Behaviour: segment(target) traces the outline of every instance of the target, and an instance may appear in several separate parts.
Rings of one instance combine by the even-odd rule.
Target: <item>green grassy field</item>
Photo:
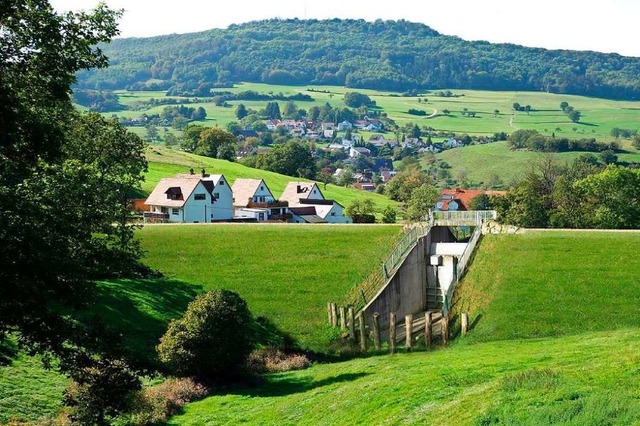
[[[390,250],[400,231],[397,225],[377,226],[326,226],[254,225],[243,224],[239,225],[197,226],[147,226],[139,232],[142,245],[147,252],[144,260],[146,264],[161,271],[169,278],[199,286],[199,290],[226,288],[237,292],[246,299],[252,312],[259,316],[267,316],[277,326],[297,339],[303,347],[323,352],[329,343],[331,335],[326,326],[326,302],[341,300],[350,288],[361,281],[373,268],[380,267],[382,259]]]
[[[506,184],[521,180],[532,165],[543,156],[550,155],[560,163],[570,162],[585,152],[571,152],[548,154],[529,151],[513,151],[508,148],[506,142],[497,142],[483,145],[472,145],[465,147],[447,150],[435,155],[437,159],[443,160],[451,166],[451,175],[455,178],[461,171],[467,175],[469,181],[478,186],[489,180],[492,175],[496,175]],[[640,162],[640,152],[632,148],[622,153],[618,153],[619,161]]]
[[[187,305],[198,293],[212,289],[225,288],[238,292],[248,303],[253,314],[265,317],[282,331],[290,335],[305,349],[326,352],[335,333],[326,324],[326,302],[342,300],[347,291],[374,268],[378,268],[400,233],[399,225],[322,225],[240,225],[147,226],[137,233],[146,252],[144,262],[166,274],[163,279],[100,281],[92,312],[106,320],[110,327],[121,332],[130,351],[142,359],[152,362],[159,337],[165,332],[168,321],[181,316]],[[59,410],[65,379],[54,372],[45,370],[37,359],[19,355],[9,366],[0,366],[0,424],[13,417],[32,421]]]
[[[473,328],[467,337],[459,337],[448,349],[359,359],[333,364],[316,365],[304,371],[270,375],[263,386],[228,390],[187,406],[184,413],[173,418],[171,424],[190,425],[216,424],[297,425],[365,424],[526,425],[555,424],[570,425],[637,424],[640,417],[640,389],[637,385],[640,372],[640,323],[637,306],[640,294],[639,267],[633,257],[640,240],[640,233],[588,232],[529,232],[523,235],[485,237],[458,294],[455,309],[469,311]]]
[[[631,302],[640,300],[640,264],[635,260],[637,248],[640,244],[640,232],[571,232],[530,232],[512,236],[503,235],[484,238],[471,266],[457,293],[458,311],[469,311],[471,322],[478,318],[478,325],[467,341],[480,341],[569,335],[585,332],[640,326],[638,304]]]
[[[429,100],[418,104],[418,98],[401,96],[396,93],[362,89],[353,89],[337,86],[288,86],[253,83],[241,83],[230,89],[219,89],[236,93],[251,90],[261,93],[292,95],[300,92],[312,96],[315,100],[306,102],[296,102],[299,108],[309,109],[313,105],[321,106],[328,102],[335,107],[344,107],[343,97],[346,92],[354,90],[369,95],[385,113],[398,124],[416,123],[422,126],[429,126],[437,130],[476,135],[487,135],[503,131],[509,133],[520,128],[535,129],[544,134],[579,138],[592,137],[602,140],[609,140],[612,127],[637,129],[640,118],[640,102],[616,101],[578,96],[533,92],[452,90],[456,97],[439,97],[435,95],[439,90],[433,90],[420,96]],[[204,125],[225,127],[230,121],[237,121],[234,108],[241,103],[248,108],[259,110],[264,108],[267,101],[230,101],[230,107],[217,107],[210,103],[188,105],[197,107],[202,106],[208,112]],[[121,104],[129,105],[153,98],[164,98],[164,92],[123,92],[118,92]],[[572,123],[561,111],[559,106],[564,100],[582,113],[581,123]],[[124,111],[117,114],[124,117],[136,117],[145,112],[149,114],[161,113],[164,105],[144,111]],[[407,112],[410,108],[424,110],[428,115],[439,112],[431,118],[413,116]],[[531,106],[533,110],[529,113],[513,111],[513,102]],[[461,116],[465,108],[476,113],[474,118]],[[442,110],[450,110],[450,115],[443,115]],[[322,90],[329,93],[311,91],[308,89]]]
[[[142,191],[146,194],[150,193],[161,178],[166,177],[172,177],[179,173],[188,173],[191,166],[198,173],[203,167],[211,174],[224,174],[227,179],[233,182],[238,178],[263,178],[276,198],[280,196],[288,182],[297,180],[294,178],[268,171],[246,167],[240,164],[191,154],[161,147],[151,147],[147,152],[147,158],[149,162],[149,170],[145,176],[145,181],[142,185]],[[323,183],[318,184],[326,199],[334,199],[346,207],[357,199],[371,199],[377,211],[381,211],[386,206],[400,207],[398,203],[382,195],[359,190],[352,188],[347,188],[329,184],[325,189]]]
[[[232,425],[239,424],[262,425],[335,425],[352,424],[385,425],[571,425],[636,424],[640,415],[640,393],[638,389],[640,333],[635,329],[604,333],[592,333],[560,339],[539,339],[524,341],[506,341],[464,346],[427,353],[423,352],[359,359],[341,363],[317,365],[307,370],[271,375],[263,386],[254,388],[232,389],[186,406],[184,413],[171,419],[170,425]]]

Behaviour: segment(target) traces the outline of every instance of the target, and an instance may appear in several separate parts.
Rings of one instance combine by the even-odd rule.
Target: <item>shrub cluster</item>
[[[279,349],[273,348],[266,348],[253,351],[249,356],[248,362],[248,366],[250,370],[256,373],[264,373],[283,372],[302,369],[309,367],[310,363],[309,359],[303,354],[289,354]]]
[[[617,142],[598,142],[595,138],[585,139],[574,139],[550,137],[545,136],[534,130],[517,130],[510,135],[507,140],[508,146],[512,149],[528,149],[532,151],[545,152],[562,152],[575,151],[598,152],[609,150],[616,150],[620,147]]]

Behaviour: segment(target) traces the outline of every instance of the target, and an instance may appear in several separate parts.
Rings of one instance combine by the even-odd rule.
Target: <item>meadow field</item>
[[[339,363],[314,365],[307,370],[269,375],[266,383],[258,387],[229,389],[187,406],[184,413],[173,418],[170,424],[181,425],[221,424],[296,425],[369,424],[518,425],[577,425],[636,424],[640,416],[640,389],[637,385],[640,361],[640,320],[637,315],[637,301],[640,297],[639,266],[633,259],[634,248],[640,243],[640,233],[592,232],[528,232],[523,235],[484,236],[468,273],[461,284],[455,303],[456,311],[468,311],[473,329],[466,337],[458,337],[448,348],[363,358]]]
[[[454,97],[436,96],[441,90],[435,89],[414,97],[403,96],[399,93],[362,89],[354,89],[338,86],[298,86],[270,85],[259,83],[238,83],[234,88],[218,90],[236,93],[251,90],[259,93],[292,95],[299,93],[310,95],[315,100],[295,103],[306,111],[313,105],[321,106],[328,103],[335,107],[345,107],[343,97],[346,92],[355,91],[366,94],[375,100],[378,108],[401,126],[410,123],[431,127],[437,131],[448,131],[460,134],[479,135],[491,135],[496,132],[511,132],[518,129],[534,129],[544,134],[579,138],[584,137],[594,137],[600,140],[611,140],[610,132],[612,128],[638,129],[640,118],[640,102],[608,100],[588,97],[537,92],[453,90]],[[224,127],[231,121],[237,121],[234,110],[240,102],[248,108],[256,110],[264,109],[268,101],[229,101],[229,107],[217,107],[212,103],[188,104],[196,108],[201,106],[208,112],[204,125]],[[166,98],[165,92],[135,92],[117,91],[120,102],[128,106],[147,101],[152,98],[161,99]],[[559,107],[564,100],[583,114],[579,123],[572,123]],[[165,106],[158,106],[144,111],[120,111],[117,115],[130,118],[143,114],[160,114]],[[514,102],[524,105],[531,105],[531,113],[513,111]],[[410,108],[426,111],[427,117],[419,117],[407,113]],[[464,109],[477,113],[475,117],[462,116]],[[443,110],[450,110],[450,115],[444,115]],[[434,117],[426,118],[435,113]]]

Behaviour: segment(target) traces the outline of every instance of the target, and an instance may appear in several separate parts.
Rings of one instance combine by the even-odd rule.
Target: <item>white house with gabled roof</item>
[[[352,223],[351,218],[344,216],[344,209],[342,205],[333,200],[326,200],[317,184],[313,182],[289,182],[282,195],[279,200],[288,202],[290,211],[294,214],[294,218],[299,217],[303,219],[310,218],[314,221],[304,220],[305,222],[314,223],[321,223],[317,218],[329,223]],[[305,214],[297,214],[298,209]],[[310,213],[313,207],[315,214]]]
[[[180,174],[173,178],[165,178],[161,179],[145,202],[151,210],[145,214],[145,221],[196,223],[207,223],[219,221],[230,221],[233,217],[233,199],[230,185],[223,175],[209,175],[204,172],[200,175],[192,174]]]

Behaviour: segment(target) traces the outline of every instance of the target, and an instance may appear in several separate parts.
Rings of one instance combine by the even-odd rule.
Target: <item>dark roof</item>
[[[333,205],[335,201],[325,199],[321,200],[317,199],[306,199],[303,198],[299,199],[299,204],[322,205]]]
[[[203,180],[202,183],[206,190],[211,194],[213,191],[215,187],[214,183],[213,181]]]
[[[292,214],[294,214],[298,216],[309,215],[316,215],[316,212],[315,207],[309,206],[311,207],[290,207],[289,210],[290,210]]]
[[[305,221],[307,223],[326,223],[328,222],[324,219],[316,215],[300,215],[299,217]]]

